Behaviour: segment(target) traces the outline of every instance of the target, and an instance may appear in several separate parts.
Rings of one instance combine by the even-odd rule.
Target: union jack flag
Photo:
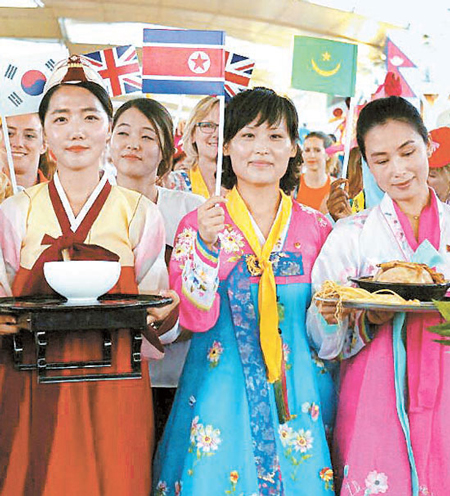
[[[98,72],[105,81],[109,95],[113,97],[134,92],[141,91],[142,87],[141,71],[135,47],[131,45],[121,46],[82,55]]]
[[[225,51],[225,100],[228,101],[239,92],[247,89],[249,85],[252,74],[255,64],[255,62],[247,57],[227,51]]]

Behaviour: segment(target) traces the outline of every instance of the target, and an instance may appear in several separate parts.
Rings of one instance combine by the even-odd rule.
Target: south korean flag
[[[57,63],[68,56],[67,51],[44,53],[33,55],[33,57],[22,57],[0,58],[0,115],[7,116],[25,114],[39,111],[38,110],[42,97],[44,86],[54,69]]]

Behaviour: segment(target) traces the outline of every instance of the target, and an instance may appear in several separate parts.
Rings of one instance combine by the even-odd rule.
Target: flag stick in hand
[[[219,116],[218,139],[218,150],[217,159],[216,176],[216,180],[215,195],[220,197],[221,189],[222,168],[223,162],[223,154],[224,132],[224,123],[225,101],[225,95],[218,95],[219,103]]]
[[[16,194],[18,191],[15,172],[10,143],[8,130],[7,123],[5,116],[1,115],[0,117],[1,119],[3,134],[5,145],[7,156],[8,165],[11,184],[13,189],[13,193]]]

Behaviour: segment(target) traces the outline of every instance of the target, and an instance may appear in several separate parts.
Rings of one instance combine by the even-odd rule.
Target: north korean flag
[[[221,31],[179,30],[144,29],[142,91],[144,93],[215,95],[222,95],[224,91],[224,49],[225,33]]]

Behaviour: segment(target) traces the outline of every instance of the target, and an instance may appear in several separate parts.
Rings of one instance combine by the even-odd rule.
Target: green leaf
[[[450,323],[445,322],[447,323],[444,323],[433,326],[428,327],[428,331],[444,336],[449,336],[450,338]]]
[[[450,339],[444,339],[440,340],[432,340],[435,342],[445,345],[450,346]]]
[[[433,303],[439,311],[444,319],[448,322],[449,320],[450,322],[450,302],[435,300],[433,300]]]

